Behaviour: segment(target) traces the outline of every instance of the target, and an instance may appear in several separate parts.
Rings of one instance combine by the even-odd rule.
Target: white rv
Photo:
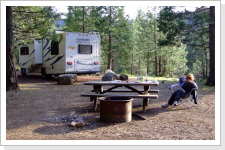
[[[100,72],[100,48],[101,50],[100,41],[100,35],[98,32],[86,33],[66,32],[58,33],[58,40],[52,40],[48,39],[34,40],[33,44],[25,46],[19,46],[19,63],[21,70],[22,75],[26,75],[28,73],[41,73],[43,77],[54,75],[65,74],[69,73],[70,74],[94,74]]]

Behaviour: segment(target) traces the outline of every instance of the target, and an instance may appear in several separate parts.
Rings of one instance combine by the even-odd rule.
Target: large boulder
[[[77,80],[77,75],[75,74],[61,74],[63,75],[59,75],[56,80],[57,80],[57,84],[62,85],[69,85],[74,84]]]
[[[108,69],[107,71],[106,69],[106,72],[104,76],[102,77],[102,81],[112,81],[120,79],[119,78],[112,70]]]
[[[119,79],[117,75],[113,73],[107,73],[102,77],[102,81],[111,81],[118,80]]]

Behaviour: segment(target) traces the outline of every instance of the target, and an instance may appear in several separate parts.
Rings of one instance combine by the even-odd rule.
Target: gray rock
[[[110,73],[107,73],[102,77],[102,81],[111,81],[118,80],[119,79],[117,75],[113,73],[109,72]]]
[[[77,80],[77,75],[75,74],[61,74],[63,75],[59,75],[56,80],[57,80],[57,84],[62,85],[69,85],[74,84]]]
[[[121,73],[119,79],[123,81],[128,80],[128,75]]]

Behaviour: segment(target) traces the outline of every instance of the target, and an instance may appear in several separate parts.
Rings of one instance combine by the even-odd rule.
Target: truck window
[[[21,47],[20,50],[20,55],[29,55],[29,47]]]
[[[92,54],[92,45],[85,45],[79,44],[78,47],[78,53],[81,54]]]
[[[57,41],[52,41],[51,44],[51,55],[58,55],[59,53],[59,42]]]

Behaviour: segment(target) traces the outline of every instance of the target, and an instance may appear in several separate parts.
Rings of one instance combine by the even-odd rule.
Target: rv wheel
[[[26,76],[27,75],[26,70],[26,68],[21,68],[21,72],[22,76]]]
[[[22,76],[26,76],[26,73],[22,72],[21,71]]]
[[[41,74],[43,78],[49,79],[53,76],[50,74],[46,74],[46,72],[45,68],[42,68],[41,70]]]
[[[41,74],[43,78],[46,78],[46,72],[45,68],[41,68]]]

